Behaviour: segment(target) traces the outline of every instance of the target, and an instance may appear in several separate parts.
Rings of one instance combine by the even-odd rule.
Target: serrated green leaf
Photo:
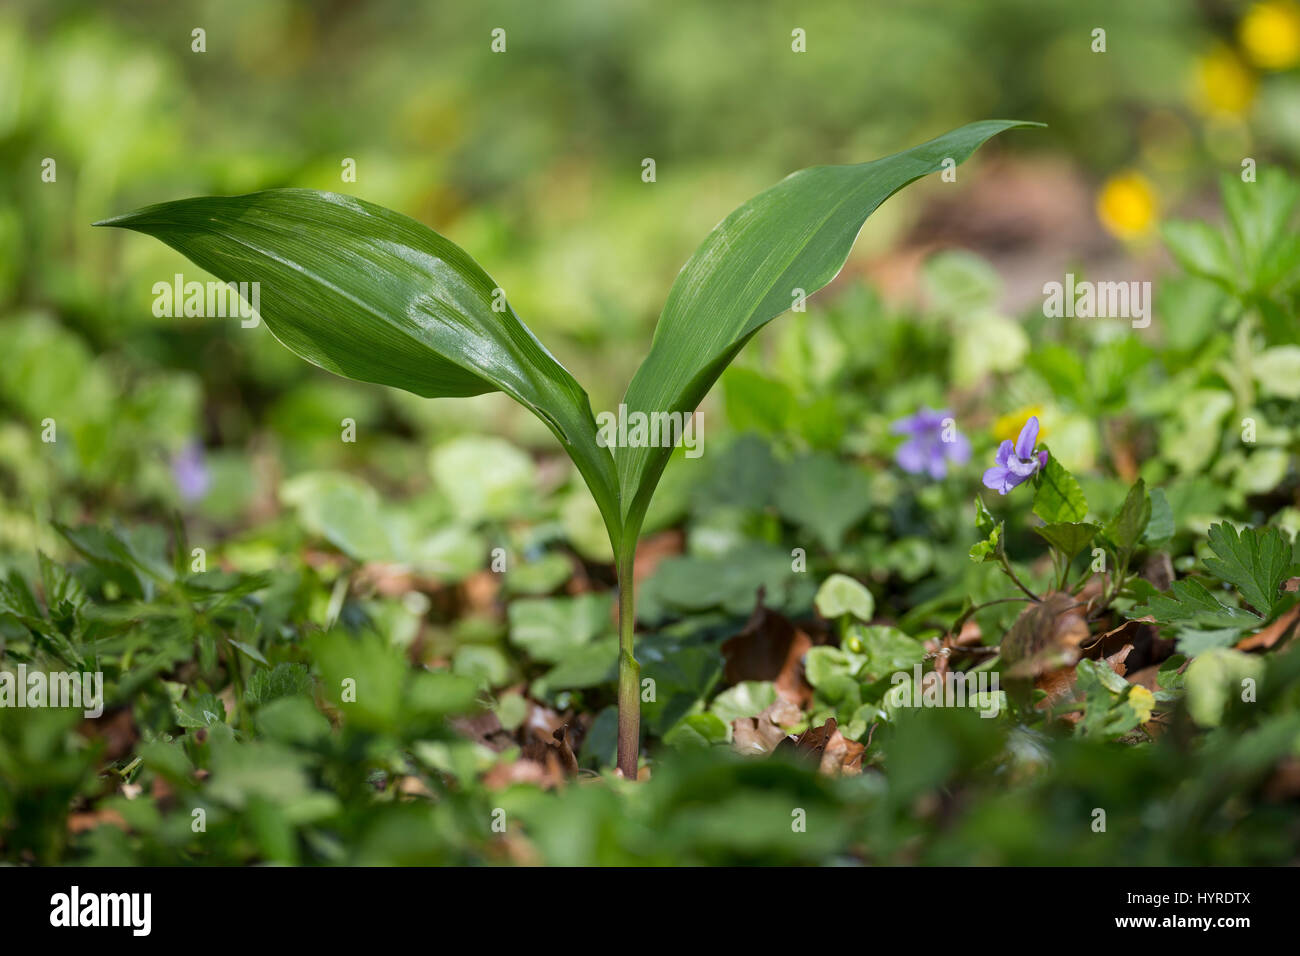
[[[184,702],[173,704],[173,711],[179,726],[189,729],[198,729],[224,723],[226,716],[225,704],[212,693],[203,693],[185,700]]]
[[[851,630],[851,635],[860,641],[866,659],[862,671],[862,676],[885,677],[899,671],[910,670],[914,664],[921,662],[925,656],[924,646],[914,638],[897,628],[888,626],[855,626]]]
[[[1169,592],[1151,596],[1146,605],[1135,607],[1130,613],[1131,617],[1153,616],[1158,623],[1167,624],[1181,623],[1209,629],[1235,627],[1243,630],[1258,625],[1261,620],[1250,612],[1223,604],[1198,580],[1193,577],[1173,582]]]
[[[1269,618],[1283,599],[1279,589],[1293,563],[1292,547],[1278,528],[1246,529],[1240,533],[1230,524],[1223,522],[1210,526],[1208,534],[1209,543],[1217,558],[1205,558],[1204,565],[1220,579],[1235,586],[1246,603],[1255,608],[1262,617]]]
[[[1202,654],[1212,649],[1234,646],[1242,635],[1243,629],[1239,627],[1227,627],[1216,629],[1190,628],[1179,631],[1176,644],[1176,648],[1179,653],[1191,657]]]
[[[258,668],[250,675],[245,692],[245,699],[251,703],[262,704],[283,697],[303,695],[310,695],[312,688],[312,680],[308,670],[303,664],[284,662],[280,662],[273,668]]]

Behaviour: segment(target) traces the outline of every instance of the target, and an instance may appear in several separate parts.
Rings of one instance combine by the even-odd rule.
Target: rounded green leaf
[[[850,615],[863,623],[869,623],[874,615],[874,598],[870,590],[854,579],[843,574],[835,573],[826,579],[818,590],[814,602],[817,611],[824,618],[831,620]]]

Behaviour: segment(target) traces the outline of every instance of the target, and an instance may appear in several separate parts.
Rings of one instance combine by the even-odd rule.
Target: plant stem
[[[1116,571],[1103,589],[1102,600],[1093,613],[1099,617],[1119,596],[1128,583],[1129,579],[1129,563],[1131,559],[1131,555],[1123,555],[1121,560],[1117,558],[1117,567]]]
[[[1023,584],[1012,568],[1010,562],[1004,552],[999,554],[1001,566],[1012,582],[1035,603],[1041,603],[1041,598]]]
[[[622,549],[617,566],[619,601],[619,635],[620,643],[618,677],[618,734],[617,767],[625,778],[635,780],[637,776],[639,748],[640,700],[639,666],[633,655],[635,622],[634,564],[636,539],[633,535],[630,545]]]
[[[1015,597],[1009,597],[992,600],[971,607],[957,619],[950,631],[954,637],[959,636],[964,624],[976,613],[988,607],[1005,603],[1022,602],[1033,600],[1029,598]]]
[[[244,686],[239,658],[239,653],[227,634],[225,644],[225,648],[227,656],[227,664],[234,689],[236,716],[235,725],[241,729],[245,729],[245,709]]]

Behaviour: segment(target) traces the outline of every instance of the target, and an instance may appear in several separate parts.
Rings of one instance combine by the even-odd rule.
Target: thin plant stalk
[[[640,689],[639,666],[634,656],[635,608],[635,584],[634,577],[635,537],[630,546],[623,548],[617,564],[618,592],[619,660],[618,673],[618,731],[617,768],[626,779],[637,779],[640,721],[639,704]]]

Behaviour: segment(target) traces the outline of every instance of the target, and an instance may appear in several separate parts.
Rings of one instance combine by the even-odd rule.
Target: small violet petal
[[[1022,459],[1030,459],[1033,455],[1040,429],[1039,421],[1036,416],[1031,416],[1026,422],[1021,431],[1015,444],[1015,454]]]

